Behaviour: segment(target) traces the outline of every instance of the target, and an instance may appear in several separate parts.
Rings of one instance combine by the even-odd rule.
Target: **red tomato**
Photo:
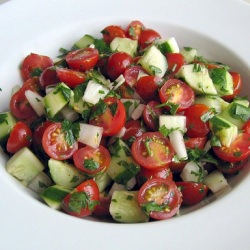
[[[140,72],[142,73],[146,73],[145,72],[142,67],[137,65],[135,66],[136,65],[131,65],[131,66],[125,69],[124,74],[123,74],[125,79],[125,83],[132,87],[134,87],[136,83]]]
[[[143,119],[146,125],[149,129],[153,131],[157,131],[159,128],[159,116],[163,113],[163,109],[162,108],[158,108],[155,106],[159,105],[159,102],[153,101],[149,101],[145,107],[143,113]]]
[[[108,75],[112,80],[116,80],[120,75],[124,73],[125,69],[131,65],[133,61],[133,58],[128,54],[124,52],[114,52],[109,58],[107,64],[107,71]]]
[[[42,139],[42,145],[44,150],[47,154],[50,157],[56,160],[65,160],[71,158],[76,150],[78,149],[78,144],[76,141],[73,145],[69,145],[65,138],[65,132],[63,131],[61,123],[53,123],[45,129]]]
[[[234,97],[240,94],[242,87],[242,82],[241,75],[239,73],[235,72],[229,72],[231,75],[233,79],[233,88],[234,90],[232,95],[223,96],[222,98],[227,101],[231,101]]]
[[[103,136],[111,136],[117,134],[122,128],[125,124],[126,120],[126,112],[125,108],[123,104],[120,100],[115,97],[107,97],[100,103],[94,106],[89,122],[90,124],[98,126],[103,127],[104,131],[103,132]]]
[[[122,140],[126,141],[129,140],[134,139],[140,136],[145,132],[144,127],[143,129],[139,120],[130,120],[126,122],[125,126],[126,130],[124,136],[123,134]]]
[[[63,82],[71,88],[75,88],[78,85],[83,83],[86,79],[86,74],[82,72],[79,71],[66,68],[57,68],[56,71],[57,75],[61,82]]]
[[[74,152],[73,157],[74,165],[81,171],[89,175],[94,175],[98,173],[103,172],[107,170],[110,164],[111,158],[109,151],[104,147],[100,145],[98,148],[94,148],[89,146],[86,146],[77,150]]]
[[[203,122],[201,119],[202,115],[203,115],[210,110],[209,109],[206,105],[202,104],[195,104],[193,105],[184,111],[184,114],[186,117],[187,135],[190,137],[202,137],[206,136],[209,132],[210,131],[208,122]]]
[[[112,40],[116,37],[126,38],[126,34],[125,30],[124,30],[119,26],[115,25],[111,25],[106,27],[101,31],[101,32],[104,40],[106,44],[110,44]]]
[[[184,205],[190,206],[198,204],[198,203],[206,197],[209,190],[207,186],[205,184],[193,182],[176,182],[177,187],[179,187],[181,191],[182,195],[183,202],[181,203]]]
[[[44,90],[46,86],[54,85],[60,82],[60,80],[57,76],[56,68],[53,66],[54,67],[49,67],[44,70],[41,74],[39,78],[41,87],[42,87]]]
[[[152,44],[154,41],[161,38],[160,34],[156,31],[152,29],[145,29],[143,30],[142,30],[140,35],[139,40],[140,49],[144,49],[145,48]]]
[[[70,68],[76,70],[80,71],[84,71],[92,69],[97,63],[99,59],[99,52],[97,49],[88,47],[89,48],[85,48],[77,50],[70,52],[66,55],[65,59]]]
[[[20,121],[19,120],[14,126],[7,141],[7,151],[14,154],[15,153],[19,150],[24,147],[28,147],[31,145],[32,137],[32,132],[30,128],[24,123]]]
[[[183,55],[180,53],[166,53],[166,57],[168,64],[168,76],[169,78],[173,78],[174,76],[185,63],[185,59]]]
[[[169,167],[173,173],[181,173],[183,169],[187,163],[187,161],[181,161],[175,162],[177,161],[172,161],[169,166]]]
[[[135,89],[131,87],[125,83],[123,84],[117,89],[117,93],[121,96],[121,98],[129,99],[133,99],[134,90]]]
[[[99,190],[96,182],[92,179],[85,181],[78,186],[62,200],[62,209],[67,213],[73,216],[79,217],[82,218],[91,215],[99,203]]]
[[[146,29],[145,28],[145,27],[140,21],[136,20],[135,20],[131,22],[128,26],[126,30],[127,37],[128,37],[134,40],[139,40],[142,30]]]
[[[110,217],[109,206],[110,208],[111,198],[113,197],[105,195],[104,193],[100,193],[100,203],[96,206],[94,212],[93,210],[93,215],[101,218],[106,218]]]
[[[223,173],[228,175],[228,174],[232,175],[230,174],[236,174],[241,170],[243,169],[246,164],[248,160],[249,159],[247,159],[237,162],[229,163],[231,162],[220,161],[218,165],[217,166],[218,169]]]
[[[136,91],[144,101],[148,101],[153,100],[158,98],[158,91],[159,85],[160,85],[162,80],[160,77],[154,76],[148,75],[150,76],[143,76],[137,80],[135,87]]]
[[[35,76],[40,76],[43,70],[49,67],[53,66],[53,61],[50,57],[42,55],[32,53],[27,56],[24,59],[21,66],[21,74],[24,81]]]
[[[160,89],[159,92],[159,96],[162,103],[166,103],[165,109],[170,110],[171,110],[172,106],[172,105],[176,105],[177,109],[174,111],[179,112],[181,112],[185,110],[191,106],[194,102],[195,96],[194,92],[191,87],[182,81],[178,79],[168,79]]]
[[[203,149],[207,141],[207,137],[194,137],[192,138],[185,138],[185,146],[188,148],[194,149],[196,148]]]
[[[153,178],[144,183],[142,187],[139,190],[138,197],[138,201],[143,210],[152,218],[157,220],[161,220],[168,219],[174,216],[179,210],[180,206],[182,202],[182,197],[181,193],[178,189],[174,181],[169,179]]]
[[[174,152],[168,139],[165,137],[159,132],[145,132],[133,142],[132,147],[132,155],[139,165],[148,169],[156,169],[168,166],[172,160],[173,156],[174,156]]]
[[[244,124],[243,129],[244,133],[250,134],[250,120],[249,120]]]
[[[221,159],[227,162],[238,162],[247,159],[250,154],[250,134],[244,133],[242,133],[237,136],[237,138],[231,143],[230,147],[223,146],[219,147],[220,146],[213,147],[213,150],[216,155]]]
[[[147,180],[154,178],[170,179],[171,180],[173,179],[173,175],[169,167],[165,167],[167,168],[161,168],[153,170],[149,170],[144,168],[141,168],[139,173],[138,173],[136,177],[138,186],[142,186]]]

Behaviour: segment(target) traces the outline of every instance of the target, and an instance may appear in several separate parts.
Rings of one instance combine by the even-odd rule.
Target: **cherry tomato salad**
[[[245,166],[250,154],[250,115],[249,100],[239,96],[242,85],[241,74],[232,70],[229,66],[203,57],[196,48],[179,46],[175,37],[164,38],[155,30],[147,27],[138,20],[133,20],[125,27],[113,24],[101,29],[99,38],[86,34],[73,44],[70,49],[61,49],[58,57],[53,59],[46,55],[31,53],[24,58],[19,69],[23,82],[22,86],[14,89],[10,101],[10,110],[0,114],[0,140],[2,148],[9,156],[6,166],[7,171],[24,185],[33,190],[43,202],[52,208],[80,218],[92,215],[96,217],[126,223],[136,223],[168,219],[179,214],[180,208],[198,204],[210,194],[219,192],[230,186],[227,177],[236,174]]]

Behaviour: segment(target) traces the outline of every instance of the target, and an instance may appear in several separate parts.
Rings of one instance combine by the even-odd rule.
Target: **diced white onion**
[[[200,172],[201,170],[199,165],[193,161],[191,161],[187,163],[183,169],[181,174],[180,175],[181,179],[184,181],[189,181],[198,182],[199,180]]]
[[[102,137],[103,129],[104,128],[100,127],[94,125],[82,123],[80,123],[80,128],[78,141],[85,144],[90,146],[94,148],[98,147],[100,143]]]
[[[188,158],[186,147],[184,141],[183,135],[181,131],[179,130],[173,130],[169,135],[169,137],[171,144],[173,147],[179,159],[184,160]]]
[[[46,86],[45,91],[46,95],[53,91],[54,90],[56,85],[48,85],[50,86]]]
[[[64,119],[68,120],[72,122],[78,119],[79,117],[78,113],[69,107],[67,106],[65,106],[60,112]]]
[[[29,103],[34,110],[38,116],[43,116],[41,115],[45,114],[44,104],[43,101],[43,97],[38,94],[35,92],[31,90],[26,90],[25,93],[25,95]]]
[[[132,190],[135,186],[137,182],[135,177],[132,177],[126,184],[126,189],[128,190]]]
[[[94,105],[101,99],[102,99],[106,96],[109,91],[109,89],[108,89],[102,85],[92,80],[91,79],[88,83],[88,84],[83,96],[83,100]]]
[[[137,108],[132,112],[131,117],[133,120],[138,120],[142,115],[146,105],[142,104],[139,104]]]
[[[124,127],[122,127],[120,131],[115,135],[115,137],[119,137],[119,138],[123,137],[126,131],[126,128]]]
[[[185,133],[186,129],[186,117],[183,115],[160,115],[159,118],[159,125],[160,127],[164,125],[167,129],[177,129],[181,131],[183,133]]]
[[[137,108],[140,103],[140,100],[136,99],[129,99],[121,98],[121,102],[124,104],[127,109],[126,110],[128,118],[127,116],[128,120],[131,116],[131,115],[136,108]]]
[[[121,86],[125,81],[125,79],[123,75],[121,74],[115,81],[116,84],[115,85],[113,88],[115,90]]]

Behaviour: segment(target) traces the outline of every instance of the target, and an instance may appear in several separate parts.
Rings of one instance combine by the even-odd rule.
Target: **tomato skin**
[[[110,205],[111,201],[111,196],[108,196],[103,193],[100,193],[100,203],[96,206],[94,212],[93,210],[93,215],[98,217],[101,218],[106,218],[111,217],[109,210]]]
[[[127,37],[128,37],[134,40],[139,40],[142,30],[146,29],[145,28],[144,24],[141,22],[137,20],[135,20],[131,22],[126,29],[126,33]]]
[[[159,92],[159,96],[162,103],[164,103],[168,102],[172,104],[178,105],[176,112],[181,112],[185,110],[191,106],[194,102],[195,96],[194,92],[191,87],[182,81],[178,79],[168,79],[163,85],[160,89]],[[167,105],[165,107],[168,111],[171,108]]]
[[[126,38],[126,34],[125,30],[123,30],[120,26],[114,25],[110,25],[106,27],[101,31],[101,32],[104,40],[106,44],[110,44],[112,40],[116,37]]]
[[[80,49],[70,52],[66,55],[65,59],[70,68],[75,70],[82,71],[84,72],[93,68],[97,63],[99,59],[99,52],[97,49],[89,47],[81,49]]]
[[[180,206],[182,202],[182,197],[181,193],[178,189],[174,181],[169,179],[156,178],[152,178],[145,182],[139,190],[138,195],[138,201],[141,207],[148,213],[151,218],[158,220],[163,220],[168,219],[174,216],[179,210]],[[165,205],[166,206],[165,210],[164,208],[158,209],[161,211],[154,210],[154,208],[150,209],[150,204],[155,205],[160,207]],[[146,210],[149,206],[149,211]]]
[[[239,73],[235,72],[231,72],[233,71],[229,72],[231,75],[233,79],[233,88],[234,90],[232,95],[223,96],[222,98],[227,101],[231,101],[235,96],[239,95],[242,89],[242,82],[241,75]]]
[[[53,123],[46,128],[43,134],[42,141],[42,145],[44,150],[48,156],[56,160],[65,160],[71,158],[76,150],[78,149],[78,143],[76,142],[71,146],[69,145],[65,139],[65,134],[62,130],[62,126],[61,123]]]
[[[123,74],[127,67],[128,67],[132,64],[133,60],[133,58],[128,54],[124,52],[114,52],[109,58],[107,64],[107,72],[109,77],[113,80],[117,79],[121,74]]]
[[[100,145],[98,148],[93,148],[89,146],[87,146],[80,148],[74,152],[73,157],[74,165],[81,171],[89,175],[94,175],[98,173],[103,172],[107,170],[110,164],[111,158],[109,151],[104,147]],[[86,167],[85,162],[87,160],[92,160],[97,163],[98,167],[92,168],[90,168]]]
[[[159,116],[163,113],[163,109],[161,108],[157,108],[156,106],[160,104],[159,102],[155,101],[151,101],[146,104],[146,105],[143,112],[143,119],[146,125],[149,129],[153,131],[157,131],[159,128]]]
[[[180,53],[167,53],[165,54],[168,64],[168,78],[173,78],[174,76],[185,63],[185,59],[184,56]]]
[[[134,139],[142,135],[145,131],[144,127],[143,129],[139,120],[130,120],[126,122],[125,125],[126,130],[124,136],[123,134],[122,140],[126,141],[132,138],[133,137]]]
[[[208,122],[204,122],[201,120],[201,116],[207,112],[209,111],[209,109],[206,105],[202,104],[194,104],[184,111],[184,114],[186,117],[187,135],[190,137],[202,137],[206,136],[209,132],[210,131]]]
[[[129,67],[125,69],[124,74],[123,74],[125,79],[125,83],[132,87],[134,87],[137,81],[139,73],[141,72],[145,73],[145,72],[141,66],[137,65],[133,65],[129,66]]]
[[[156,40],[161,38],[161,35],[156,31],[152,29],[144,29],[143,31],[142,29],[139,39],[139,43],[140,49],[143,49],[149,46],[150,45]]]
[[[196,148],[200,149],[204,149],[205,145],[207,141],[207,137],[205,136],[203,137],[197,137],[189,138],[185,138],[185,146],[188,148],[194,149]]]
[[[98,187],[96,183],[93,179],[88,179],[90,180],[85,181],[78,186],[70,193],[64,198],[61,204],[63,210],[67,213],[73,216],[81,218],[91,215],[99,203],[100,198],[99,197],[99,191]]]
[[[250,120],[249,120],[244,124],[243,129],[244,133],[250,134]]]
[[[24,58],[24,59],[21,66],[21,74],[24,81],[31,78],[35,76],[39,76],[43,70],[49,67],[53,66],[53,61],[50,57],[33,53],[32,53],[28,55]]]
[[[220,161],[218,165],[217,166],[218,169],[223,173],[227,175],[231,175],[239,173],[239,171],[243,169],[245,166],[248,160],[246,159],[243,160],[238,162],[229,163],[231,162]]]
[[[90,124],[98,126],[103,127],[103,136],[111,136],[117,134],[122,128],[125,124],[126,120],[126,112],[125,108],[123,104],[118,98],[114,97],[108,97],[103,100],[107,107],[104,112],[104,113],[98,115],[94,117],[91,117],[89,121]],[[116,110],[114,114],[112,114],[110,107],[112,106],[116,106]],[[95,106],[94,106],[93,111],[94,113],[97,107]]]
[[[54,124],[54,122],[47,120],[49,121],[45,121],[36,126],[33,132],[33,135],[32,142],[36,148],[37,147],[38,147],[42,145],[42,139],[44,132],[46,129],[48,127],[53,124]]]
[[[190,182],[176,182],[177,187],[179,187],[181,191],[182,195],[183,202],[182,203],[183,205],[192,206],[197,204],[207,196],[209,189],[206,185],[202,183]]]
[[[24,147],[30,147],[32,139],[32,132],[30,128],[23,122],[22,121],[18,121],[14,126],[7,141],[7,151],[14,154],[15,153],[19,150]]]
[[[158,90],[160,83],[161,85],[162,79],[159,77],[157,76],[153,76],[149,75],[151,76],[143,76],[137,80],[135,87],[136,91],[139,95],[144,101],[148,101],[158,99]]]
[[[240,133],[236,138],[231,144],[230,147],[223,146],[219,147],[220,146],[213,147],[213,150],[217,157],[227,162],[233,163],[238,162],[244,160],[248,158],[250,154],[250,134],[244,133]]]
[[[43,71],[40,76],[39,78],[40,84],[42,89],[46,89],[44,88],[51,85],[54,85],[60,82],[59,78],[57,76],[56,70],[54,66],[50,67],[49,67],[44,70]]]
[[[172,160],[174,154],[174,150],[173,150],[168,138],[164,137],[160,132],[145,132],[133,142],[131,150],[132,150],[132,155],[137,162],[138,164],[147,169],[156,169],[169,166],[169,165]]]
[[[85,73],[79,71],[66,68],[57,68],[56,71],[57,75],[61,82],[63,82],[71,88],[74,88],[79,85],[83,83],[86,79],[87,78]]]

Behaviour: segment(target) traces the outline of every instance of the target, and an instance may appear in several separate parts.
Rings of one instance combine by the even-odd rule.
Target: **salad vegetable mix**
[[[237,173],[245,166],[250,154],[250,109],[248,99],[239,96],[242,85],[240,73],[231,70],[229,66],[203,57],[195,47],[180,47],[174,37],[164,38],[155,30],[147,27],[140,21],[134,19],[124,28],[118,25],[109,25],[102,30],[99,38],[86,34],[73,44],[70,49],[61,49],[58,57],[54,60],[47,55],[31,53],[24,58],[20,67],[23,85],[13,90],[10,102],[10,110],[0,113],[0,140],[2,148],[9,156],[6,166],[7,172],[38,194],[39,198],[50,207],[81,218],[91,215],[103,219],[109,218],[117,222],[134,223],[168,219],[178,214],[181,207],[196,205],[212,193],[216,193],[230,186],[227,177]]]

